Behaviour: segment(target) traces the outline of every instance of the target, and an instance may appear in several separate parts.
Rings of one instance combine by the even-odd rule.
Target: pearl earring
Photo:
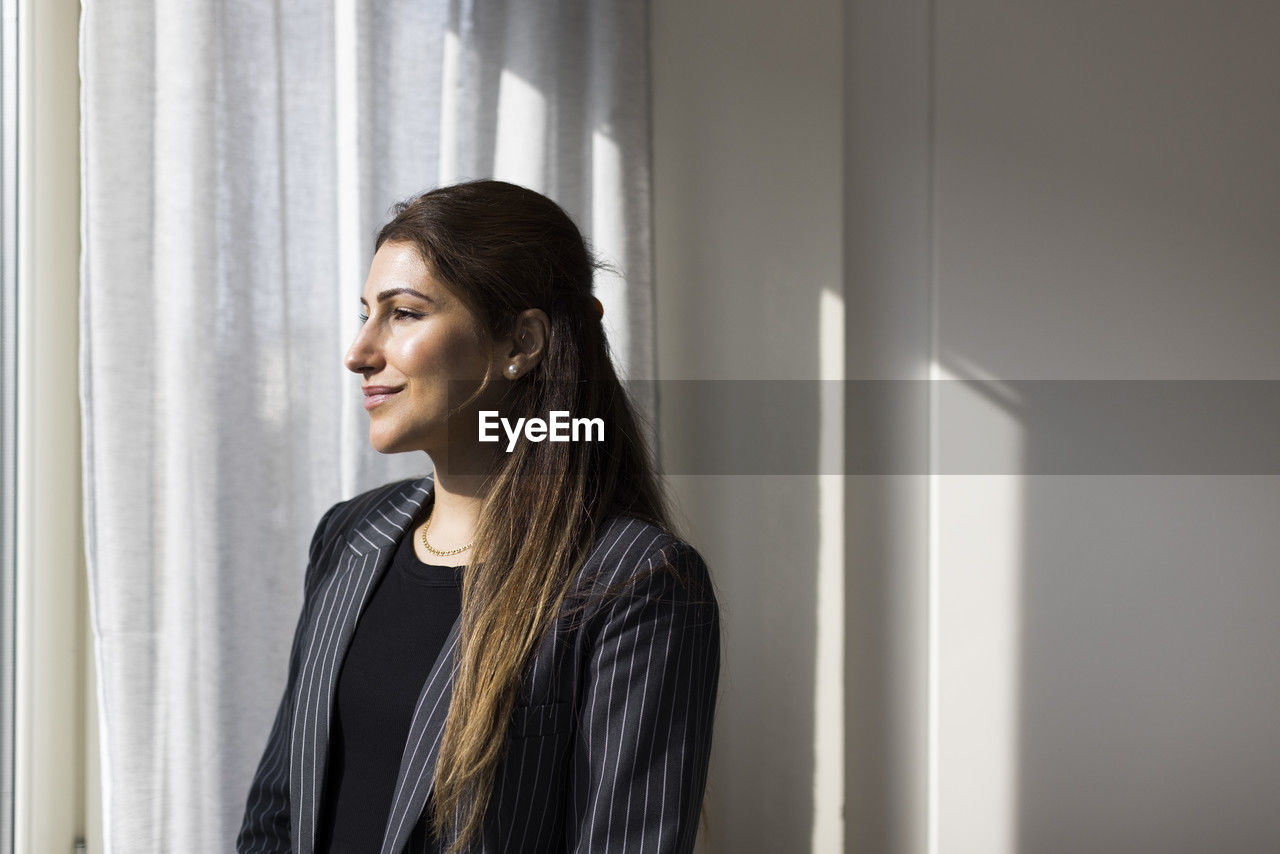
[[[508,365],[508,373],[513,376],[517,374],[518,370],[517,366],[514,364]]]

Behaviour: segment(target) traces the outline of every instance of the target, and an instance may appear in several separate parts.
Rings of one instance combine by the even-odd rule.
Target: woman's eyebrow
[[[398,294],[406,294],[418,297],[432,303],[436,302],[428,296],[411,288],[403,287],[391,289],[385,290],[379,293],[376,298],[377,302],[382,302],[391,297]],[[362,295],[359,300],[362,305],[367,305],[366,301]]]

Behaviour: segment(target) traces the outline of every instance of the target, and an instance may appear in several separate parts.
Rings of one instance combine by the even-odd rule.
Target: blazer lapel
[[[313,854],[324,775],[327,765],[330,723],[339,669],[352,638],[358,620],[377,581],[390,564],[397,545],[415,515],[433,493],[433,477],[429,476],[405,483],[356,514],[334,572],[328,574],[315,593],[303,660],[299,672],[290,746],[290,795],[292,832],[299,854]]]
[[[435,770],[446,716],[450,703],[456,668],[455,655],[458,643],[461,617],[456,619],[419,696],[402,756],[381,854],[400,854],[417,824],[434,785]]]

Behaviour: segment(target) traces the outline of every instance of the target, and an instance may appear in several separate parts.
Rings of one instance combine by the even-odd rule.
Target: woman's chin
[[[398,453],[410,450],[404,436],[397,432],[378,428],[376,425],[371,425],[369,433],[369,441],[374,450],[382,454],[389,454]]]
[[[405,418],[401,412],[381,411],[387,404],[383,404],[370,413],[368,440],[375,451],[382,454],[403,453],[413,451],[429,451],[432,447],[448,446],[447,430],[444,425],[428,418]]]

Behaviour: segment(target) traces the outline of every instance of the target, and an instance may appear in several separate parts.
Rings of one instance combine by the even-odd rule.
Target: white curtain
[[[106,846],[114,854],[230,851],[250,780],[283,686],[291,630],[299,609],[306,549],[315,522],[330,503],[377,484],[427,471],[425,454],[380,456],[369,447],[357,379],[340,362],[354,331],[373,237],[393,202],[435,185],[488,175],[533,187],[560,201],[619,274],[596,281],[616,359],[630,378],[653,377],[650,226],[647,4],[618,0],[439,0],[423,2],[85,0],[81,22],[83,239],[81,357],[84,507],[93,635],[97,657]]]

